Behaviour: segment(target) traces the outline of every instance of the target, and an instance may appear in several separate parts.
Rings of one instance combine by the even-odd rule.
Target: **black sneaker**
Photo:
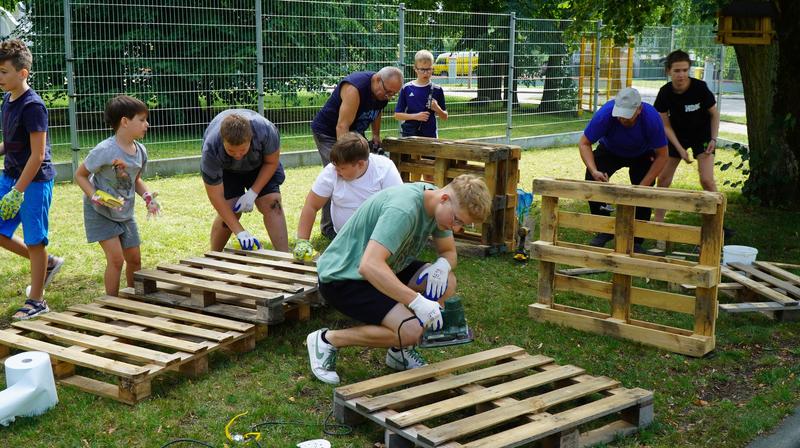
[[[615,237],[611,234],[605,233],[599,233],[588,242],[589,246],[599,247],[603,247]]]

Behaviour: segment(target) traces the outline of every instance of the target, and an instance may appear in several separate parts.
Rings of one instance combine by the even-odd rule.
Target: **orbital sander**
[[[474,340],[473,334],[467,325],[463,305],[460,296],[453,296],[445,301],[445,305],[442,311],[443,325],[441,330],[437,331],[433,331],[429,326],[423,334],[422,340],[418,347],[423,348],[431,348],[462,344],[468,343]]]

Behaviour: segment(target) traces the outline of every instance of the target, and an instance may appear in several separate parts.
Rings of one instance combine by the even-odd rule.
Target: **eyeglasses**
[[[380,85],[385,97],[389,99],[395,96],[398,92],[394,92],[387,89],[385,85],[383,78],[379,78]]]
[[[452,226],[454,227],[458,227],[462,228],[465,227],[466,223],[457,217],[456,213],[456,209],[457,207],[452,199],[449,199],[452,215]]]
[[[421,72],[425,73],[432,72],[433,69],[431,68],[419,68],[415,67],[415,70]]]

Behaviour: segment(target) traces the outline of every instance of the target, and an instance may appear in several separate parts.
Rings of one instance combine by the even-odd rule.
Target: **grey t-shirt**
[[[222,183],[223,177],[223,171],[248,172],[259,169],[263,164],[264,156],[269,155],[280,149],[280,137],[275,125],[256,112],[248,109],[229,109],[218,114],[211,122],[204,133],[203,138],[201,169],[202,178],[206,184],[215,185]],[[249,119],[253,132],[253,136],[249,151],[242,160],[236,160],[228,155],[225,151],[220,133],[220,127],[223,120],[228,116],[233,114],[239,115]]]
[[[123,222],[132,219],[134,215],[135,182],[140,173],[144,172],[147,161],[146,149],[142,144],[135,142],[136,154],[127,154],[118,144],[114,135],[101,142],[93,149],[89,153],[83,162],[88,171],[92,173],[90,180],[95,188],[106,192],[116,197],[120,196],[126,201],[121,210],[117,210],[92,204],[93,209],[103,216],[114,221]],[[84,201],[90,202],[89,197],[84,197]]]

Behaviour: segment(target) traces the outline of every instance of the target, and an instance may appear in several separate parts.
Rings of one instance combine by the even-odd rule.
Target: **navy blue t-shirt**
[[[405,84],[400,92],[395,112],[407,113],[411,114],[426,111],[430,112],[428,120],[421,123],[415,120],[407,120],[407,123],[413,124],[416,131],[414,135],[434,138],[438,137],[437,123],[435,113],[431,110],[429,98],[437,101],[438,105],[444,110],[446,110],[445,99],[443,89],[439,86],[432,83],[422,86],[417,84],[415,80]]]
[[[343,83],[350,83],[358,90],[360,99],[355,118],[349,130],[363,134],[366,130],[388,103],[388,101],[381,101],[374,97],[371,88],[371,78],[376,72],[368,71],[364,72],[355,72],[347,76],[337,85],[329,99],[316,115],[311,125],[312,131],[316,134],[324,135],[336,138],[336,127],[338,120],[341,103],[340,89]]]
[[[5,154],[4,163],[4,172],[7,177],[18,179],[31,155],[30,133],[35,132],[48,132],[48,114],[42,98],[33,89],[29,89],[14,101],[10,101],[11,93],[6,93],[3,98],[3,103],[0,109]],[[57,173],[52,163],[50,137],[48,133],[45,142],[45,157],[33,180],[37,182],[52,180]]]
[[[629,128],[622,125],[619,120],[612,116],[612,111],[615,101],[611,100],[605,103],[594,115],[584,131],[584,135],[592,143],[599,141],[611,153],[624,158],[633,158],[667,145],[667,140],[662,120],[659,114],[653,106],[642,102],[642,110],[634,125]]]

